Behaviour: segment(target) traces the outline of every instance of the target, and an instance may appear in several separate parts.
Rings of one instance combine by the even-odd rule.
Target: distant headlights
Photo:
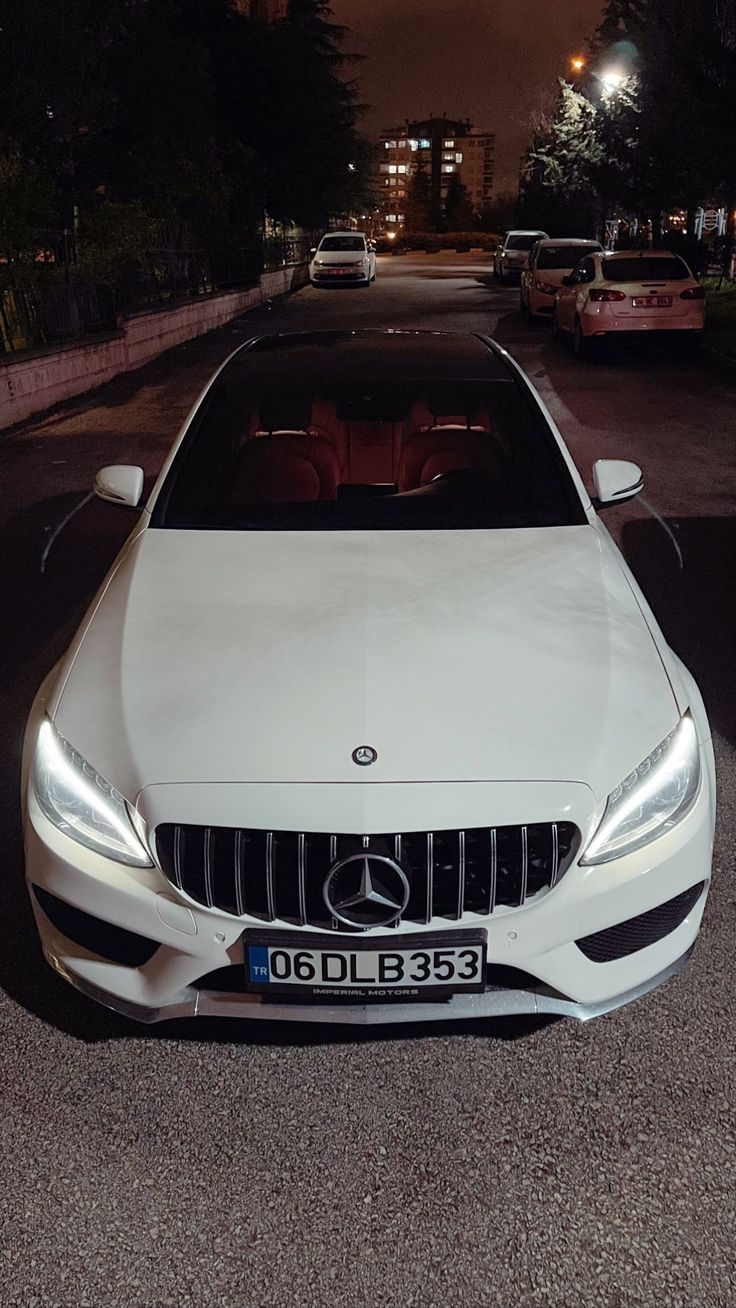
[[[605,863],[644,846],[669,830],[685,817],[696,799],[700,782],[700,757],[694,722],[687,712],[677,726],[665,739],[609,796],[601,822],[580,861],[582,865]]]
[[[124,798],[88,763],[73,748],[56,730],[49,720],[44,720],[39,732],[34,763],[34,788],[39,805],[50,822],[76,842],[119,862],[139,867],[151,866],[151,861],[133,825],[133,818]]]

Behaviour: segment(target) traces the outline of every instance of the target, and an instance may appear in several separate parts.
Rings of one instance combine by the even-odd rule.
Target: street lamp
[[[583,71],[586,65],[586,60],[580,56],[571,57],[570,64],[571,68],[575,73],[579,73]]]
[[[623,74],[613,71],[608,71],[601,75],[601,81],[604,87],[610,92],[618,90],[621,86],[624,80]]]

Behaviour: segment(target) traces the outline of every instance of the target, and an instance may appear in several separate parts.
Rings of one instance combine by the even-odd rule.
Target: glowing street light
[[[606,89],[610,91],[615,91],[620,88],[624,80],[623,75],[614,71],[610,71],[603,74],[601,78],[601,82]]]
[[[586,60],[580,56],[571,57],[570,63],[572,70],[579,73],[586,67]]]

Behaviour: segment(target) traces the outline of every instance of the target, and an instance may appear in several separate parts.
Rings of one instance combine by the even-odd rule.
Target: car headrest
[[[312,403],[308,396],[271,396],[258,400],[258,431],[270,433],[278,431],[289,432],[308,432],[312,419]]]
[[[340,477],[337,459],[332,445],[326,438],[298,433],[283,433],[246,440],[240,448],[234,467],[230,492],[230,503],[235,506],[258,503],[291,503],[335,498]]]
[[[410,491],[428,484],[437,476],[459,470],[476,471],[498,483],[504,482],[509,474],[503,448],[490,432],[456,426],[432,428],[426,431],[414,433],[404,444],[401,451],[399,470],[399,491]]]

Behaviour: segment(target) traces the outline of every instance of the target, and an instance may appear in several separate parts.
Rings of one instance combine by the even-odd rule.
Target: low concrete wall
[[[165,309],[146,312],[122,320],[118,331],[50,351],[28,352],[20,358],[9,356],[0,359],[0,429],[8,427],[61,402],[99,386],[121,373],[138,367],[184,341],[216,329],[249,309],[306,282],[305,268],[299,266],[262,274],[259,285],[248,289],[213,295]]]

